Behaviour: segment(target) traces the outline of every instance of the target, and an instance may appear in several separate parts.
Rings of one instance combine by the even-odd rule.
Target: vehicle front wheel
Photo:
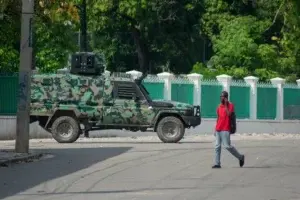
[[[51,127],[51,132],[53,137],[57,142],[62,143],[72,143],[76,141],[79,138],[80,134],[80,128],[78,123],[73,117],[67,116],[63,116],[56,118]]]
[[[165,143],[176,143],[178,142],[183,138],[185,131],[184,125],[180,119],[176,117],[170,116],[169,117],[165,117],[160,120],[157,126],[157,134],[160,140]]]

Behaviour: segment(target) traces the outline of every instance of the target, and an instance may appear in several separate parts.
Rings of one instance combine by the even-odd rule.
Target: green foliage
[[[65,25],[61,23],[55,23],[47,24],[40,21],[36,20],[35,27],[35,33],[36,43],[35,47],[36,55],[35,66],[42,72],[54,72],[58,69],[63,68],[67,66],[68,59],[68,55],[72,52],[76,51],[77,46],[75,37],[77,36],[72,32],[72,25]],[[56,37],[59,35],[61,37]]]
[[[267,80],[276,76],[280,76],[287,79],[287,81],[294,81],[300,77],[299,68],[299,35],[300,31],[299,26],[299,4],[297,1],[279,0],[270,1],[260,0],[255,1],[256,5],[250,4],[246,1],[209,0],[205,2],[206,12],[201,22],[203,26],[203,30],[209,37],[213,45],[214,55],[211,57],[210,62],[219,74],[221,68],[226,69],[225,74],[234,74],[234,78],[240,75],[249,74],[257,76],[262,80]]]
[[[233,79],[242,79],[250,74],[246,68],[238,67],[234,66],[230,67],[226,67],[218,66],[215,68],[209,68],[202,63],[197,63],[193,66],[192,73],[197,73],[202,74],[205,78],[206,79],[215,79],[217,75],[225,74],[229,75],[233,77]]]
[[[15,72],[18,70],[19,62],[19,53],[14,49],[10,47],[1,47],[0,50],[0,72]]]
[[[152,1],[146,0],[142,1],[130,0],[109,1],[104,0],[100,1],[95,1],[90,10],[90,28],[96,32],[97,38],[95,49],[101,49],[104,53],[108,61],[108,69],[115,71],[120,71],[140,68],[139,52],[143,54],[151,66],[151,72],[154,73],[161,71],[160,66],[169,64],[169,68],[175,72],[189,72],[192,66],[200,57],[197,50],[203,39],[200,36],[196,25],[200,17],[202,8],[200,0],[188,1],[166,1],[156,0]],[[138,39],[134,33],[138,33],[139,37]],[[188,67],[181,67],[187,65],[188,63]]]
[[[13,72],[17,70],[19,65],[19,51],[20,45],[19,41],[20,33],[19,35],[20,27],[20,20],[19,15],[17,11],[20,9],[20,5],[18,1],[14,1],[10,0],[11,1],[1,1],[0,14],[2,13],[2,18],[0,18],[0,72]]]
[[[259,41],[262,40],[261,36],[263,31],[269,24],[266,22],[257,20],[255,17],[249,16],[245,16],[241,17],[237,17],[232,20],[224,22],[219,35],[212,38],[215,54],[212,59],[214,65],[247,67],[247,69],[252,70],[256,68],[257,66],[267,64],[262,61],[259,57]]]
[[[265,81],[279,76],[277,72],[275,71],[269,70],[265,68],[257,68],[259,69],[255,69],[254,73],[254,77],[255,76],[259,77],[261,81]]]
[[[115,71],[142,70],[146,68],[152,73],[158,73],[164,70],[172,71],[174,73],[186,73],[195,72],[203,74],[205,78],[214,78],[218,75],[223,74],[231,75],[236,79],[241,79],[246,76],[251,75],[258,76],[262,81],[279,76],[293,82],[300,78],[300,3],[296,0],[185,0],[181,1],[155,0],[89,0],[87,9],[88,19],[88,30],[91,34],[90,45],[94,51],[105,55],[108,70]],[[46,72],[52,72],[67,65],[68,55],[75,51],[79,50],[78,41],[76,34],[79,30],[79,23],[80,15],[75,5],[81,2],[81,0],[62,0],[58,1],[46,0],[35,1],[35,45],[34,52],[36,56],[35,63],[40,70]],[[1,1],[0,13],[0,71],[17,71],[19,63],[21,5],[20,1],[7,0]]]

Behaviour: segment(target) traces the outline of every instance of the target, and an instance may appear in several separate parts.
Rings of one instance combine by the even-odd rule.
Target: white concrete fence
[[[250,87],[251,94],[250,95],[250,119],[256,120],[257,116],[257,85],[259,78],[252,76],[248,76],[243,79]],[[277,113],[276,120],[283,121],[283,87],[285,83],[285,79],[278,77],[270,80],[273,85],[277,87]],[[203,75],[195,73],[186,75],[189,79],[194,85],[194,105],[201,105],[201,83],[203,79]],[[164,72],[156,75],[161,79],[164,80],[164,98],[171,101],[171,88],[172,86],[171,81],[174,77],[173,73]],[[225,74],[223,74],[216,77],[219,83],[222,84],[224,90],[228,92],[230,97],[230,86],[232,82],[232,77]],[[127,74],[131,74],[133,78],[137,78],[143,75],[141,72],[134,70],[126,72]],[[300,78],[297,82],[300,89]]]

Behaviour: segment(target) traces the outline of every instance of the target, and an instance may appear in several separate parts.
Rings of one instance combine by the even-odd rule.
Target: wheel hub
[[[73,127],[68,123],[61,123],[57,128],[57,130],[58,134],[62,136],[63,137],[70,137],[72,135],[73,131]]]
[[[175,137],[179,132],[179,128],[177,124],[173,122],[168,122],[164,124],[162,128],[164,135],[168,137]]]

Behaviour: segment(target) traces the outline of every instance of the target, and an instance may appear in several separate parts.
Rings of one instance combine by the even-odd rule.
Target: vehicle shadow
[[[96,148],[52,149],[35,149],[35,152],[40,153],[45,153],[54,156],[48,159],[43,159],[35,162],[27,163],[14,164],[8,167],[4,167],[0,168],[0,185],[1,183],[0,192],[0,199],[14,195],[18,193],[34,187],[38,185],[57,178],[71,174],[77,171],[82,170],[102,161],[119,155],[126,152],[132,148],[130,147],[105,147],[101,148]]]
[[[94,144],[98,143],[107,144],[150,144],[167,145],[172,145],[187,144],[198,144],[213,143],[210,141],[184,141],[176,143],[165,143],[158,141],[159,142],[155,141],[79,141],[76,143],[81,144],[79,143],[90,144]]]
[[[243,166],[242,168],[240,167],[232,167],[235,168],[241,168],[239,169],[247,168],[260,169],[266,169],[273,168],[275,167],[267,166]]]

